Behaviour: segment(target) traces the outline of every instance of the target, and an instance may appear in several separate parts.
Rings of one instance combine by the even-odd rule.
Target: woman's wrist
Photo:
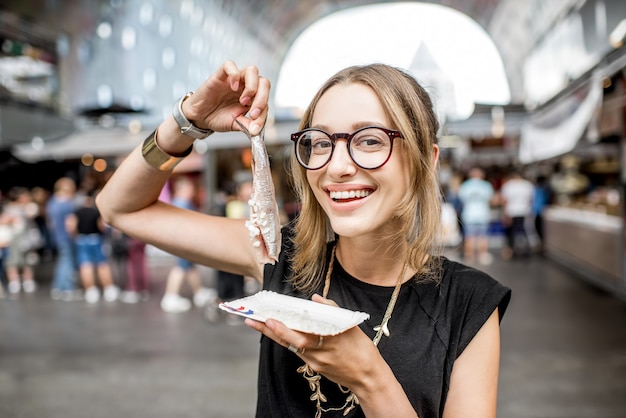
[[[147,137],[142,146],[142,154],[145,160],[153,167],[161,171],[171,171],[182,159],[190,154],[192,150],[194,141],[201,136],[208,136],[214,132],[209,129],[200,129],[187,119],[182,110],[182,102],[192,94],[190,93],[175,103],[173,112],[151,135]],[[202,135],[198,134],[197,131],[202,131]]]
[[[193,118],[188,119],[183,108],[183,104],[186,104],[186,100],[192,96],[194,92],[189,92],[177,100],[173,107],[172,116],[180,128],[180,132],[195,139],[203,139],[214,133],[214,131],[208,128],[201,128],[194,123]],[[187,104],[187,111],[191,107]]]
[[[151,166],[161,171],[172,171],[179,162],[191,153],[193,146],[189,146],[183,153],[173,154],[168,153],[159,147],[157,140],[158,129],[157,129],[145,139],[142,145],[142,155],[145,161]]]
[[[390,416],[417,417],[416,413],[401,385],[387,364],[387,367],[376,368],[377,373],[368,373],[368,377],[358,385],[352,389],[354,394],[358,397],[363,410],[368,417],[386,417]]]
[[[195,141],[195,139],[187,135],[182,134],[178,125],[174,120],[173,116],[169,116],[158,128],[158,147],[166,153],[174,156],[183,154],[192,146]]]

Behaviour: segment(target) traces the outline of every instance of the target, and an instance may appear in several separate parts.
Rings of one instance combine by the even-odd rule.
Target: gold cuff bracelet
[[[146,162],[151,166],[161,171],[170,171],[184,158],[190,154],[193,148],[193,145],[183,153],[178,155],[171,155],[160,149],[157,143],[157,130],[156,130],[144,140],[142,147],[142,154]]]

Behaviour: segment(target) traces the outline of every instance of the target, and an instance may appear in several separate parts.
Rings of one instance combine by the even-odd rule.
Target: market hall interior
[[[498,415],[505,417],[621,417],[626,409],[626,312],[625,145],[626,5],[620,0],[517,1],[513,0],[428,1],[468,15],[487,32],[500,53],[510,92],[509,103],[475,103],[471,115],[464,119],[442,116],[440,179],[446,197],[444,241],[447,256],[478,266],[511,288],[514,296],[502,324],[502,347]],[[0,179],[3,208],[16,187],[50,193],[56,180],[69,175],[79,186],[102,185],[123,156],[140,143],[171,108],[173,102],[228,58],[257,63],[268,78],[277,80],[290,48],[303,30],[325,16],[359,6],[393,3],[381,1],[209,1],[153,2],[28,0],[19,2],[0,1]],[[252,416],[255,404],[258,334],[201,304],[179,315],[165,312],[159,303],[173,258],[153,247],[144,248],[150,285],[135,303],[124,303],[121,297],[89,304],[80,293],[58,297],[49,292],[57,253],[41,237],[33,258],[36,289],[12,292],[5,282],[0,308],[0,416],[40,417],[125,416]],[[469,260],[462,250],[463,240],[454,194],[473,166],[481,166],[498,195],[513,168],[549,192],[540,212],[530,214],[521,234],[507,227],[503,204],[493,201],[489,229],[489,260]],[[198,187],[202,210],[214,213],[250,170],[250,157],[244,135],[225,134],[197,142],[193,154],[178,167],[176,175],[192,179]],[[290,154],[289,133],[297,130],[300,108],[275,108],[266,140],[285,219],[295,216],[298,206],[283,175]],[[432,49],[417,46],[410,70],[442,91],[450,87]],[[216,272],[200,267],[204,288],[214,289]],[[123,273],[115,277],[122,290],[128,281]]]
[[[43,291],[20,296],[19,300],[0,300],[0,417],[67,418],[126,416],[247,418],[254,415],[259,338],[257,333],[243,326],[230,325],[222,315],[218,321],[209,321],[203,309],[195,309],[181,315],[162,313],[158,302],[172,258],[159,252],[149,252],[152,300],[135,304],[117,302],[90,304],[83,301],[65,302],[54,301]],[[582,418],[595,417],[621,418],[626,406],[626,331],[626,308],[624,302],[581,279],[577,272],[567,269],[542,255],[505,261],[496,256],[492,264],[481,268],[512,289],[513,297],[502,324],[502,345],[497,416],[511,418],[544,417]],[[43,289],[51,275],[52,266],[48,263],[40,266],[38,273]],[[214,272],[203,268],[202,277],[209,286],[214,281]]]

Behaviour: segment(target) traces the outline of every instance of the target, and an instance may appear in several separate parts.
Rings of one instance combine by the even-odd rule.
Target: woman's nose
[[[341,139],[336,141],[333,153],[329,162],[327,170],[328,170],[329,174],[340,176],[349,175],[356,172],[357,167],[351,157],[348,149],[348,145],[346,140]]]

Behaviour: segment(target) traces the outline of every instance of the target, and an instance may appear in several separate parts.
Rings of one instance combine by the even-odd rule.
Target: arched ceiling
[[[377,4],[407,2],[413,2],[434,4],[452,8],[470,17],[483,27],[493,40],[502,57],[510,88],[512,103],[522,103],[524,99],[524,87],[521,73],[526,55],[530,52],[537,41],[551,25],[578,4],[580,0],[434,0],[413,1],[415,0],[270,0],[265,1],[251,0],[223,0],[218,2],[225,13],[234,17],[256,39],[263,43],[279,57],[284,58],[290,46],[302,31],[318,20],[329,14],[354,7]]]
[[[165,1],[95,0],[0,0],[0,10],[16,16],[15,22],[2,20],[3,32],[14,30],[18,38],[31,37],[41,45],[46,43],[54,51],[59,34],[69,35],[74,48],[81,42],[93,42],[95,29],[102,19],[125,19],[131,13],[136,17],[138,5],[149,4],[166,9],[180,9],[186,7],[192,10],[203,9],[205,28],[219,26],[225,36],[206,40],[213,51],[218,43],[230,53],[232,44],[239,55],[265,62],[261,68],[265,75],[276,79],[283,60],[300,33],[316,21],[332,13],[359,6],[408,1],[396,0],[183,0],[175,2]],[[509,83],[512,103],[521,104],[524,100],[524,89],[522,75],[524,60],[546,30],[583,0],[430,0],[421,2],[449,7],[467,15],[481,25],[492,38],[501,55]],[[65,110],[85,108],[84,98],[94,97],[94,84],[99,77],[108,78],[108,83],[117,83],[118,90],[130,97],[130,90],[140,84],[126,68],[143,64],[148,59],[155,59],[161,47],[159,35],[144,28],[144,35],[156,40],[130,56],[135,61],[126,61],[117,50],[108,50],[106,55],[86,64],[80,63],[62,64],[63,75],[60,84],[64,86]],[[29,140],[38,133],[16,125],[12,119],[1,117],[0,147]],[[190,43],[192,37],[206,36],[198,28],[182,21],[184,36],[178,38],[176,53],[185,53],[179,42]],[[172,99],[171,87],[163,96],[151,97],[152,103],[163,103],[168,110]],[[176,84],[164,77],[160,80],[162,86]],[[53,139],[53,133],[49,131],[44,140]],[[221,61],[223,57],[219,53],[212,57]],[[213,62],[205,57],[202,62]],[[111,72],[111,66],[118,70]]]
[[[523,0],[424,0],[420,3],[436,4],[452,8],[469,16],[485,29],[492,38],[502,57],[510,86],[512,102],[522,103],[524,95],[521,71],[524,58],[544,31],[557,19],[577,4],[580,0]],[[359,6],[397,2],[410,2],[406,0],[244,0],[206,0],[198,3],[213,3],[227,16],[231,17],[255,39],[272,52],[274,57],[280,59],[284,58],[290,46],[304,29],[316,21],[331,13]],[[35,23],[44,22],[50,30],[66,31],[73,26],[63,17],[72,16],[95,22],[108,4],[124,4],[122,0],[102,0],[98,2],[86,0],[24,0],[18,1],[0,0],[0,9],[12,11]]]

